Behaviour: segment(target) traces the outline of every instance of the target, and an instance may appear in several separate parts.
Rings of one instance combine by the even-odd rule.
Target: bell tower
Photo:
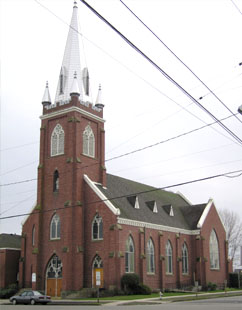
[[[105,137],[103,113],[103,105],[101,101],[101,87],[99,87],[96,104],[93,104],[90,94],[89,75],[88,69],[84,67],[80,57],[77,10],[78,10],[76,2],[74,2],[73,12],[62,63],[58,80],[58,84],[54,102],[51,101],[48,82],[46,86],[42,100],[43,112],[41,116],[40,141],[40,155],[38,171],[38,184],[37,205],[41,211],[38,216],[38,250],[36,263],[37,283],[37,288],[41,289],[45,288],[47,293],[55,296],[60,291],[71,290],[79,290],[83,285],[83,271],[84,223],[83,216],[84,208],[83,204],[84,196],[83,175],[87,174],[92,181],[106,185],[105,152]],[[57,285],[53,288],[48,273],[43,274],[44,270],[50,270],[46,266],[52,266],[56,260],[60,264]]]

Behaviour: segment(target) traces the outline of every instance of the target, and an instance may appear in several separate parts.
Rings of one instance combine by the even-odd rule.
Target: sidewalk
[[[115,301],[111,300],[100,300],[100,304],[102,304],[106,306],[113,306],[129,304],[134,304],[141,303],[149,305],[147,304],[158,304],[174,302],[179,300],[180,301],[184,301],[188,299],[195,299],[198,297],[199,299],[206,298],[227,297],[231,296],[242,295],[242,290],[240,291],[221,292],[209,293],[200,293],[196,298],[196,294],[192,294],[180,296],[176,296],[164,297],[161,300],[158,296],[155,298],[149,298],[133,300],[119,300]],[[92,305],[97,304],[97,300],[77,300],[59,299],[57,300],[53,299],[51,303],[51,304],[56,305]],[[0,305],[3,304],[10,304],[9,299],[0,299]]]

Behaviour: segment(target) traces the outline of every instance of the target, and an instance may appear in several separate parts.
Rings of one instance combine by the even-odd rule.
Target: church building
[[[67,293],[97,286],[106,289],[120,288],[120,279],[124,273],[135,273],[139,275],[140,281],[154,289],[165,289],[184,288],[197,284],[205,287],[209,281],[222,286],[228,278],[229,266],[225,230],[212,199],[203,204],[193,205],[181,194],[165,191],[107,173],[105,165],[105,134],[103,112],[104,107],[101,96],[101,87],[97,93],[97,101],[93,103],[90,95],[89,74],[88,70],[81,61],[79,45],[78,24],[78,9],[75,1],[55,99],[51,100],[47,83],[42,101],[43,109],[40,131],[40,153],[38,170],[37,203],[23,223],[19,278],[20,286],[41,290],[52,296],[60,296]]]

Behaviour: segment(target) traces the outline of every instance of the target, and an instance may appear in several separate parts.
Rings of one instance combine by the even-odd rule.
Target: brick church
[[[105,166],[105,135],[101,89],[98,90],[96,103],[92,102],[90,94],[88,69],[82,67],[79,47],[77,27],[78,23],[78,9],[75,1],[55,98],[52,103],[47,83],[42,101],[43,109],[40,131],[40,154],[38,170],[37,203],[23,223],[19,278],[20,286],[43,290],[51,296],[59,296],[65,293],[98,286],[105,289],[120,288],[120,277],[126,273],[137,273],[143,283],[154,289],[167,289],[193,286],[196,282],[203,287],[209,282],[217,283],[220,287],[228,278],[229,264],[227,257],[227,249],[226,234],[213,201],[193,206],[183,195],[162,190],[113,175],[107,174]]]

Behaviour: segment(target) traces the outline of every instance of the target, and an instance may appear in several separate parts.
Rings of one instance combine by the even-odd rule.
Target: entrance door
[[[99,255],[96,255],[94,259],[92,268],[93,270],[93,277],[92,284],[93,282],[93,287],[97,287],[103,288],[104,286],[104,278],[103,265],[102,260]]]
[[[93,279],[94,287],[99,286],[101,288],[105,287],[104,286],[103,275],[103,268],[97,268],[93,269]]]
[[[61,296],[62,284],[62,263],[58,256],[54,255],[50,261],[49,261],[46,273],[46,294],[53,297],[59,297]]]

